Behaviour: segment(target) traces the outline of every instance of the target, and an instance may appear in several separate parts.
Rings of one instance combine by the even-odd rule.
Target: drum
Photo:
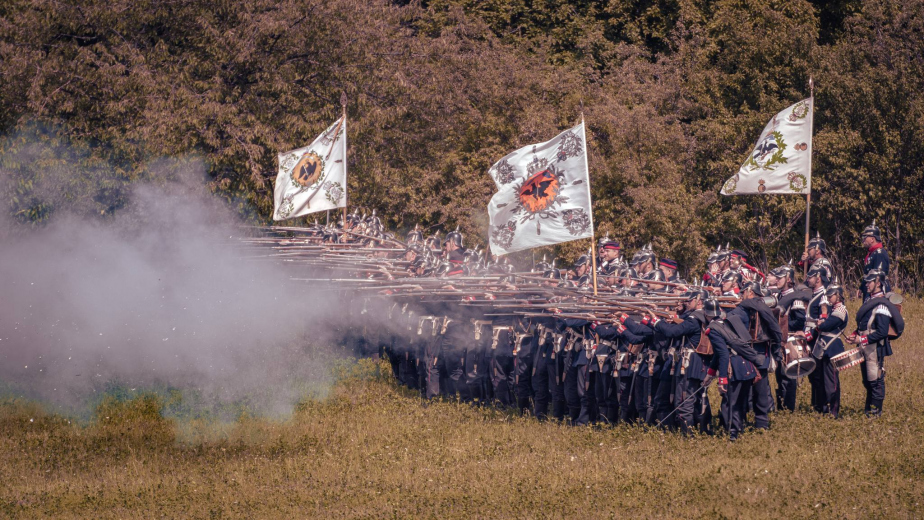
[[[807,375],[815,369],[816,365],[816,360],[812,358],[806,342],[803,338],[793,337],[789,337],[787,342],[783,347],[783,371],[787,378],[799,378]]]
[[[864,359],[862,351],[858,348],[854,348],[832,357],[831,362],[835,369],[839,372],[860,364]]]

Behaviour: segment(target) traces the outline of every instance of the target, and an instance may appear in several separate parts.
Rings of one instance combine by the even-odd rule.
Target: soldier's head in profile
[[[784,290],[793,286],[795,281],[794,276],[794,269],[788,265],[784,265],[771,270],[767,277],[767,281],[768,287],[775,289]]]
[[[863,231],[861,235],[861,239],[863,247],[869,249],[881,243],[881,232],[874,219],[871,225],[867,226]]]

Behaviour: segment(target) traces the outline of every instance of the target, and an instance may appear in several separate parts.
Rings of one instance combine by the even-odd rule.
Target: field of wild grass
[[[104,400],[89,423],[49,414],[33,403],[12,399],[0,403],[0,518],[272,518],[437,517],[441,518],[610,517],[713,518],[717,517],[864,518],[903,518],[924,516],[924,362],[924,305],[913,301],[905,306],[907,331],[887,361],[887,397],[884,416],[874,421],[863,417],[859,368],[842,373],[842,419],[837,421],[808,412],[808,382],[800,389],[798,413],[775,413],[771,432],[749,432],[733,445],[722,436],[689,438],[638,427],[576,428],[448,402],[427,405],[392,382],[386,366],[366,359],[345,370],[324,400],[305,399],[289,420],[278,421],[243,416],[235,422],[163,418],[163,399],[153,395]]]

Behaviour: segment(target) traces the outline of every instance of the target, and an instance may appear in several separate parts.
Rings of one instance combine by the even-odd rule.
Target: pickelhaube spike
[[[543,254],[542,262],[544,263],[547,262],[547,255],[545,254]]]
[[[822,238],[820,237],[820,233],[817,229],[816,231],[816,238]]]
[[[553,269],[557,267],[556,266],[557,258],[553,259],[553,260],[551,265]]]

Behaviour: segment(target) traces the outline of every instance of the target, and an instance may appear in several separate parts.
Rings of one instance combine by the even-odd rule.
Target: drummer
[[[825,398],[824,406],[835,419],[839,417],[840,395],[840,389],[839,374],[832,363],[831,358],[843,352],[844,348],[840,335],[847,328],[849,319],[847,309],[844,303],[844,289],[834,280],[825,291],[827,301],[831,309],[827,317],[816,323],[815,329],[806,328],[804,332],[805,339],[809,342],[815,340],[813,355],[818,361],[818,365],[814,371],[820,373]]]
[[[812,295],[807,307],[805,330],[809,331],[815,327],[828,316],[830,306],[826,298],[824,282],[825,271],[823,267],[814,266],[808,271],[805,282],[812,291]],[[819,413],[826,413],[826,403],[825,386],[822,371],[816,369],[808,375],[809,382],[811,386],[811,402],[815,411]],[[814,343],[811,338],[817,338],[817,334],[806,337],[817,363],[821,356],[815,356]]]

